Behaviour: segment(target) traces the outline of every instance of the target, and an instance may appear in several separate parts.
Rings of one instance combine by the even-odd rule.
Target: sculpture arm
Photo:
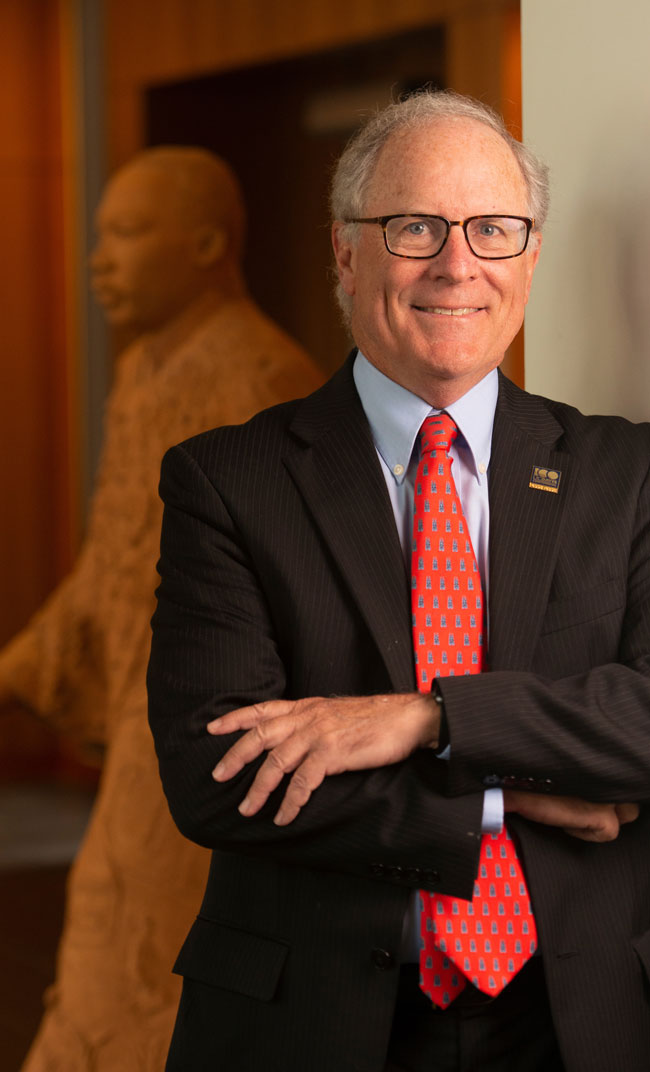
[[[86,748],[101,748],[104,742],[104,701],[103,676],[99,644],[85,610],[87,599],[81,598],[80,593],[88,582],[83,555],[75,569],[55,590],[27,625],[0,651],[0,703],[18,702],[56,729],[69,735]]]

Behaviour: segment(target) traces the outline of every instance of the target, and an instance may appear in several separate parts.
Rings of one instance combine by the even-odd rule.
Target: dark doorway
[[[146,101],[146,144],[197,144],[212,149],[230,162],[242,182],[250,220],[245,269],[250,290],[257,303],[302,343],[325,370],[335,369],[350,346],[333,300],[327,192],[333,162],[362,118],[400,93],[428,84],[444,86],[444,30],[438,26],[429,26],[397,36],[293,59],[150,88]]]

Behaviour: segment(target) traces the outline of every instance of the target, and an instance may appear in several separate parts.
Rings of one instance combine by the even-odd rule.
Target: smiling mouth
[[[415,305],[414,308],[420,311],[437,315],[454,316],[466,316],[480,311],[480,307],[468,307],[452,308],[446,307],[424,306]]]

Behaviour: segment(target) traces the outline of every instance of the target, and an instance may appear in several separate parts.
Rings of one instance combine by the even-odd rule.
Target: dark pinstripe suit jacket
[[[149,675],[151,722],[170,808],[183,833],[214,850],[212,874],[198,918],[176,963],[186,982],[168,1068],[233,1072],[381,1072],[390,1027],[403,916],[413,888],[426,887],[470,897],[479,847],[482,788],[497,783],[609,801],[650,801],[650,429],[615,418],[585,417],[569,407],[525,394],[501,377],[490,468],[490,674],[442,681],[453,757],[446,764],[424,749],[394,767],[329,777],[294,824],[278,829],[270,821],[277,799],[257,818],[244,821],[236,810],[253,772],[218,787],[209,774],[228,742],[207,736],[204,724],[217,713],[262,698],[414,690],[407,580],[388,495],[348,364],[311,397],[264,412],[244,426],[212,431],[171,450],[163,463],[162,494],[165,501],[159,591]],[[641,817],[609,845],[588,844],[549,828],[514,819],[532,892],[555,1019],[569,1072],[646,1072],[650,1065],[650,808],[643,806]],[[529,487],[534,465],[561,473],[556,492]]]

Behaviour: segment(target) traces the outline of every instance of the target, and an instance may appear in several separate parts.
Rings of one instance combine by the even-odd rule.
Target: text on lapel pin
[[[561,475],[561,471],[537,466],[533,466],[529,483],[529,487],[535,489],[548,491],[554,493],[558,492]]]

